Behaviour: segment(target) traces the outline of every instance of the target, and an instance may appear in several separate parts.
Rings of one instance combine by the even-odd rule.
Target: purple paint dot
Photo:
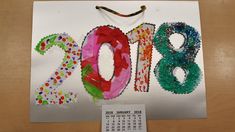
[[[64,80],[60,80],[60,83],[64,82],[62,81]]]
[[[60,37],[59,35],[58,40],[62,39],[61,35]]]

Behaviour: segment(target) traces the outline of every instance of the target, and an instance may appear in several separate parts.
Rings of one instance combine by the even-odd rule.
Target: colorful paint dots
[[[184,23],[165,23],[160,26],[154,38],[154,45],[157,50],[163,55],[163,57],[158,63],[155,68],[154,72],[159,82],[163,89],[170,91],[176,94],[187,94],[193,92],[196,87],[199,83],[201,78],[201,71],[199,67],[194,61],[195,58],[200,48],[200,38],[199,34],[193,27],[189,26]],[[185,40],[183,44],[180,48],[180,49],[175,50],[169,39],[170,35],[174,34],[175,32],[184,36]],[[178,67],[179,67],[183,69],[185,73],[185,79],[182,84],[179,82],[173,73],[173,70]]]
[[[77,99],[77,94],[70,92],[62,91],[61,89],[59,92],[58,88],[71,74],[74,70],[80,60],[81,54],[81,50],[78,46],[76,42],[67,34],[63,33],[65,34],[53,34],[43,38],[37,45],[35,49],[38,52],[43,55],[53,46],[57,46],[61,48],[65,53],[64,58],[61,64],[58,68],[45,83],[44,83],[38,88],[37,88],[35,93],[36,99],[36,104],[62,104],[74,102],[77,102],[78,98]]]
[[[43,55],[53,46],[59,46],[65,53],[62,63],[46,82],[43,83],[35,92],[35,100],[36,104],[64,104],[78,101],[78,97],[76,93],[58,90],[58,87],[70,76],[76,68],[81,58],[81,71],[83,84],[88,93],[97,99],[106,99],[104,100],[112,99],[119,96],[124,90],[130,81],[131,75],[131,63],[129,42],[132,44],[138,42],[136,71],[135,78],[134,90],[141,92],[148,92],[149,90],[150,73],[152,57],[152,50],[153,44],[158,52],[164,57],[159,61],[155,67],[154,72],[157,79],[162,88],[175,94],[188,94],[195,90],[196,86],[200,83],[201,71],[198,65],[194,61],[197,54],[200,48],[200,37],[198,32],[192,27],[184,23],[165,23],[160,26],[154,37],[153,36],[155,27],[154,24],[144,23],[130,31],[125,35],[120,29],[113,26],[103,26],[97,27],[90,31],[84,39],[82,49],[79,48],[77,43],[67,34],[53,34],[43,38],[37,45],[35,49],[38,52]],[[98,57],[101,46],[107,44],[113,53],[114,65],[114,72],[112,78],[108,80],[106,80],[100,75],[98,65]],[[175,49],[168,38],[175,33],[183,35],[185,40],[183,44],[179,49]],[[182,68],[185,73],[185,79],[182,83],[178,81],[173,72],[178,67]]]
[[[127,33],[130,43],[133,43],[131,44],[138,42],[137,56],[136,71],[135,78],[135,82],[134,87],[135,91],[146,92],[148,92],[149,88],[150,72],[152,55],[153,39],[153,38],[155,27],[153,24],[144,23],[142,24],[131,31]]]
[[[127,36],[119,29],[115,27],[111,26],[102,26],[94,29],[89,32],[85,38],[82,48],[82,59],[81,63],[82,73],[82,79],[84,86],[90,95],[91,94],[94,98],[103,99],[111,99],[116,97],[120,95],[125,88],[129,82],[131,75],[131,69],[130,50]],[[109,47],[113,52],[114,56],[114,73],[113,77],[109,80],[105,80],[99,73],[98,62],[98,54],[101,46],[106,43],[108,43]]]

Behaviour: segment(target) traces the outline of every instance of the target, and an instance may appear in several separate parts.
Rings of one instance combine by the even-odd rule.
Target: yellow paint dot
[[[62,95],[62,91],[60,91],[59,90],[58,95]]]

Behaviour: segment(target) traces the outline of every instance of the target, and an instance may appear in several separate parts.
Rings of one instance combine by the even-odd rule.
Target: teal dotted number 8
[[[160,26],[154,37],[154,46],[163,57],[157,64],[155,67],[154,71],[155,75],[159,82],[162,88],[173,93],[178,94],[187,94],[193,92],[199,83],[201,79],[201,71],[199,67],[194,61],[197,54],[200,48],[200,44],[201,42],[199,33],[192,27],[184,23],[178,22],[176,23],[165,23]],[[175,33],[181,34],[184,38],[184,42],[180,48],[176,50],[171,43],[169,39],[170,36]],[[174,76],[173,72],[176,67],[178,67],[182,68],[185,74],[185,78],[183,82],[179,82],[175,75]]]

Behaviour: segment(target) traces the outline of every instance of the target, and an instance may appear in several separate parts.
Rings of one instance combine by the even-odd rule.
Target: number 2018
[[[182,22],[176,23],[163,23],[154,35],[156,25],[148,23],[143,23],[126,34],[125,34],[118,28],[110,25],[100,26],[93,29],[88,33],[83,42],[81,49],[71,36],[67,34],[53,34],[45,37],[36,45],[35,50],[39,53],[43,55],[53,46],[59,46],[64,52],[64,57],[61,64],[49,78],[49,79],[36,89],[35,94],[35,100],[36,104],[62,104],[76,102],[78,95],[72,92],[67,92],[59,91],[58,88],[73,72],[81,60],[81,76],[83,84],[87,92],[95,98],[108,100],[119,96],[129,83],[131,76],[130,44],[138,43],[134,90],[140,92],[148,92],[149,90],[150,71],[152,60],[152,51],[153,47],[164,57],[155,65],[154,72],[155,76],[162,88],[176,94],[188,94],[194,91],[194,90],[200,82],[201,72],[200,68],[194,61],[197,54],[200,48],[200,35],[194,28]],[[108,46],[113,53],[114,65],[114,69],[113,76],[108,80],[106,80],[100,75],[98,65],[98,58],[100,47],[105,44],[108,44]],[[181,34],[184,38],[184,43],[179,49],[175,49],[168,38],[175,33]],[[181,84],[173,74],[173,71],[177,66],[183,69],[185,73],[185,79]]]

